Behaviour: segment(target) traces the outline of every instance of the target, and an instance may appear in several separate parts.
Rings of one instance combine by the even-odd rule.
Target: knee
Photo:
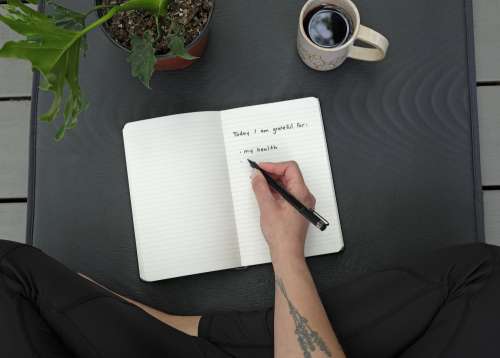
[[[458,257],[466,257],[473,258],[477,261],[482,261],[486,260],[490,261],[497,256],[500,255],[500,247],[480,242],[474,243],[459,245],[449,249],[449,253]]]
[[[451,259],[458,261],[458,263],[468,261],[483,261],[484,259],[491,258],[492,253],[497,249],[497,252],[500,252],[500,247],[493,246],[482,242],[475,243],[470,243],[453,246],[444,248],[439,250],[446,258]]]
[[[492,254],[494,256],[498,258],[500,257],[500,246],[493,245],[489,244],[482,244],[484,248],[488,249]],[[497,261],[498,263],[498,260]]]
[[[465,291],[472,293],[479,290],[488,280],[499,264],[500,251],[500,247],[490,245],[483,243],[477,243],[455,247],[449,251],[450,256],[455,258],[452,268],[448,274],[449,281],[452,285],[451,290],[452,295],[462,294]]]

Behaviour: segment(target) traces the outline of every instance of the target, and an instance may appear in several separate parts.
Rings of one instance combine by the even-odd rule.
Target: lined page
[[[140,275],[143,280],[150,281],[240,266],[240,258],[226,160],[219,112],[199,112],[152,119],[129,123],[124,128],[123,133]]]
[[[317,199],[316,210],[331,223],[323,233],[310,225],[306,241],[305,252],[307,256],[336,252],[342,249],[343,244],[327,148],[324,133],[319,102],[315,97],[234,109],[221,112],[222,123],[235,215],[242,265],[249,265],[270,262],[270,256],[260,228],[258,208],[249,177],[251,170],[246,158],[257,162],[264,161],[272,162],[294,160],[298,163],[308,186]]]

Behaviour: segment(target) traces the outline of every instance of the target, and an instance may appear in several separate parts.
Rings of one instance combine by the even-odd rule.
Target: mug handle
[[[374,47],[372,48],[368,48],[356,46],[352,46],[349,52],[348,57],[359,60],[368,61],[379,61],[385,58],[386,53],[389,45],[388,39],[381,34],[365,26],[361,25],[360,26],[358,34],[357,39]]]

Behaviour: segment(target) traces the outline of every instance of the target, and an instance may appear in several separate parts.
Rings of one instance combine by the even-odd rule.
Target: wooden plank
[[[0,58],[0,97],[21,97],[31,96],[32,75],[31,66],[28,62],[9,59]],[[0,48],[6,42],[12,40],[17,40],[22,37],[11,31],[7,26],[0,22]],[[5,5],[0,5],[0,13],[4,11]]]
[[[27,194],[28,162],[30,105],[30,101],[0,101],[0,198],[25,198]]]
[[[4,240],[8,240],[20,242],[25,242],[26,222],[26,203],[2,203],[0,206],[0,239]]]
[[[486,242],[492,244],[500,246],[500,191],[483,191],[484,207],[485,229]]]
[[[500,81],[500,4],[500,0],[473,0],[474,22],[475,47],[476,59],[476,76],[478,81]]]
[[[484,87],[478,87],[478,108],[479,122],[480,144],[481,163],[482,171],[482,185],[500,185],[500,86],[486,86]]]

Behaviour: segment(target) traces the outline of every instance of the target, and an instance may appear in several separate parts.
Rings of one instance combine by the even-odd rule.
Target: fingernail
[[[251,175],[250,173],[250,178],[252,181],[255,177],[257,173],[256,169],[252,168]]]

